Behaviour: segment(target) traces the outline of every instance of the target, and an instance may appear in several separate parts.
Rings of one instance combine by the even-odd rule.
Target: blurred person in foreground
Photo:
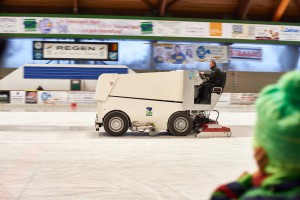
[[[254,157],[257,163],[258,169],[254,174],[245,173],[235,182],[219,186],[212,195],[211,200],[230,200],[234,199],[249,200],[300,200],[300,94],[300,71],[293,71],[284,75],[277,84],[270,85],[264,88],[256,102],[257,118],[254,137]]]

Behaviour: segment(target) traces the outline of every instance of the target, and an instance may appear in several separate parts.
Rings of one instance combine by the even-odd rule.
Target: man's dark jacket
[[[205,83],[210,83],[214,85],[212,86],[217,86],[215,87],[221,86],[222,80],[222,74],[221,70],[217,67],[213,67],[212,69],[211,67],[211,73],[209,74],[205,74],[207,73],[203,74],[210,79]]]

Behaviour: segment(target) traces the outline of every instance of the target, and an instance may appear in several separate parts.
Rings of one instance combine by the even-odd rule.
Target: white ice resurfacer
[[[95,127],[98,132],[101,125],[110,136],[121,136],[126,133],[129,129],[133,132],[140,132],[149,131],[149,134],[156,134],[162,130],[166,130],[175,136],[185,136],[193,132],[196,136],[201,132],[222,132],[230,137],[231,133],[229,128],[219,125],[217,119],[213,120],[209,119],[210,114],[221,96],[226,80],[226,72],[222,72],[223,79],[222,87],[214,87],[209,95],[209,102],[205,104],[196,103],[195,100],[198,94],[199,86],[206,78],[200,75],[198,71],[194,70],[187,70],[185,71],[178,71],[145,73],[121,74],[103,74],[99,76],[96,91],[95,97],[97,101],[97,113],[95,123]]]

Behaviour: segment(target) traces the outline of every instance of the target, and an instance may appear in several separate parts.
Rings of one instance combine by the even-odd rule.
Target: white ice
[[[37,108],[27,111],[2,108],[0,115],[0,200],[91,200],[95,199],[108,200],[134,200],[165,200],[170,199],[175,200],[192,199],[203,200],[208,199],[213,189],[222,183],[232,181],[245,171],[252,172],[256,170],[255,162],[252,158],[252,132],[255,121],[255,112],[236,107],[232,108],[220,109],[219,123],[233,128],[233,137],[209,137],[205,138],[161,136],[152,137],[145,135],[140,136],[136,134],[117,138],[111,137],[104,133],[97,133],[94,129],[95,113],[91,107],[85,112],[83,108],[79,111],[66,111],[67,109],[52,111]],[[250,131],[245,136],[243,130]]]

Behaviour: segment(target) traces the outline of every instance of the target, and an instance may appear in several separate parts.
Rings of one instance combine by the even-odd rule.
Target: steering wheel
[[[204,74],[199,73],[200,78],[205,82],[206,81],[208,81],[208,79],[205,75],[204,77]]]

